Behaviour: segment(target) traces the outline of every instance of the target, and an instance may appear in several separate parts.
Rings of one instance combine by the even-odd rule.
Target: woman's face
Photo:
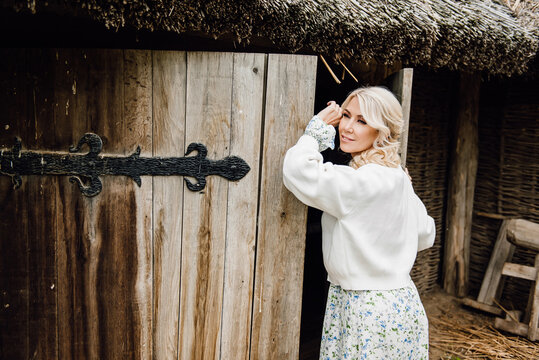
[[[343,111],[343,116],[339,123],[340,145],[341,150],[354,156],[359,153],[372,147],[374,142],[378,135],[378,131],[368,125],[362,115],[358,100],[355,95]]]

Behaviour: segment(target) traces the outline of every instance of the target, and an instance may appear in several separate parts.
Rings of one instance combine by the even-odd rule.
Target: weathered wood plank
[[[298,355],[306,222],[307,208],[285,189],[282,182],[282,164],[285,153],[299,138],[313,113],[316,69],[316,58],[308,56],[278,55],[269,55],[267,76],[263,155],[259,209],[259,222],[255,280],[255,287],[251,349],[251,359],[297,359]]]
[[[28,211],[29,277],[29,345],[29,352],[35,359],[58,359],[57,318],[57,285],[56,262],[56,200],[57,180],[53,177],[33,177],[28,180],[27,190],[28,194]]]
[[[23,180],[27,182],[28,200],[27,204],[29,260],[29,355],[38,359],[54,359],[58,357],[57,341],[57,293],[56,254],[56,192],[58,180],[55,176],[29,176]],[[33,80],[31,89],[33,103],[28,117],[34,121],[34,136],[26,146],[31,149],[38,150],[54,150],[55,137],[53,124],[54,72],[53,50],[45,49],[33,49],[28,52],[29,73]]]
[[[87,198],[81,195],[77,187],[69,182],[67,178],[63,177],[59,179],[57,198],[57,214],[58,232],[57,236],[58,272],[58,306],[63,310],[58,313],[59,359],[86,359],[99,357],[99,314],[95,290],[97,258],[95,253],[101,242],[95,236],[97,221],[96,211],[100,198]],[[81,136],[88,131],[99,132],[95,125],[92,129],[92,120],[96,122],[92,99],[96,97],[96,86],[101,81],[100,74],[94,74],[100,68],[98,64],[92,66],[92,60],[101,60],[93,51],[89,59],[86,50],[56,50],[55,59],[55,129],[57,142],[62,151],[66,151],[69,146],[76,143]],[[104,89],[97,88],[97,93]]]
[[[537,271],[539,268],[539,254],[536,255],[534,264],[537,274],[535,281],[531,289],[530,294],[530,301],[531,309],[529,326],[528,331],[528,337],[531,341],[535,341],[539,339],[539,327],[538,329],[539,321],[539,271]]]
[[[182,229],[183,179],[179,177],[155,177],[153,197],[154,239],[154,298],[153,355],[154,359],[174,359],[178,357],[180,275],[181,263]],[[183,156],[185,149],[185,109],[186,87],[186,52],[153,51],[153,150],[154,156]]]
[[[457,117],[455,127],[454,145],[450,173],[447,212],[447,228],[444,255],[443,286],[448,293],[462,297],[467,294],[471,233],[474,194],[478,160],[478,120],[480,85],[480,75],[476,73],[472,74],[461,73],[460,79]]]
[[[94,307],[88,305],[95,303],[90,295],[86,293],[86,284],[88,280],[85,274],[84,260],[88,259],[90,240],[93,230],[87,209],[97,200],[90,201],[90,206],[83,203],[88,200],[81,197],[78,190],[72,184],[60,182],[57,194],[57,210],[56,214],[58,227],[57,235],[58,241],[58,259],[57,263],[58,273],[62,275],[58,277],[58,305],[62,310],[58,314],[59,357],[63,359],[86,359],[91,358],[92,350],[97,349],[89,346],[98,344],[98,335],[94,328],[97,323],[97,312]]]
[[[113,223],[115,214],[107,212],[107,203],[116,214],[122,213],[115,203],[123,196],[112,199],[113,183],[119,179],[102,178],[104,191],[98,197],[88,198],[81,196],[80,191],[63,177],[60,183],[60,194],[58,202],[64,206],[59,214],[65,221],[59,232],[59,273],[68,275],[62,280],[59,292],[59,306],[67,311],[59,313],[60,357],[65,358],[91,359],[106,356],[115,335],[108,323],[115,309],[123,300],[111,284],[114,271],[118,273],[118,285],[123,277],[120,269],[110,269],[115,262],[107,259],[111,254],[109,250],[115,242],[125,240],[122,234],[115,234]],[[58,74],[64,73],[66,77],[58,79],[56,127],[59,138],[67,140],[66,146],[76,143],[85,132],[95,132],[103,138],[105,152],[116,153],[117,140],[121,135],[111,135],[122,122],[123,102],[123,52],[117,51],[84,50],[80,51],[57,50]],[[107,306],[107,297],[116,299],[114,303]],[[109,235],[113,243],[108,242]]]
[[[10,177],[0,176],[0,358],[6,359],[30,359],[29,348],[29,273],[28,252],[29,248],[28,239],[28,189],[27,182],[23,181],[21,188],[14,192]],[[9,148],[13,146],[15,136],[19,136],[25,145],[32,144],[33,137],[30,128],[29,115],[32,104],[31,87],[27,64],[27,51],[22,49],[0,49],[0,106],[3,110],[3,116],[0,125],[0,146]]]
[[[499,230],[497,239],[494,246],[487,269],[485,273],[479,294],[477,300],[488,305],[493,305],[496,297],[503,292],[503,281],[501,274],[503,266],[506,261],[510,261],[513,255],[515,248],[506,238],[506,231],[509,220],[503,220]]]
[[[207,177],[207,185],[203,192],[197,193],[184,191],[180,309],[180,337],[179,341],[180,359],[214,359],[219,357],[221,317],[222,308],[228,181],[217,176]],[[187,57],[186,143],[199,142],[206,144],[208,148],[208,157],[218,159],[228,155],[230,151],[230,118],[233,60],[232,53],[212,53],[190,52]]]
[[[507,236],[509,240],[517,246],[521,246],[525,248],[535,250],[539,250],[539,224],[523,219],[514,219],[509,222],[507,229]]]
[[[65,178],[61,181],[59,201],[63,205],[58,214],[67,222],[59,232],[59,273],[70,275],[62,281],[59,291],[59,305],[67,311],[59,313],[60,358],[151,358],[151,179],[143,179],[142,189],[136,189],[131,179],[120,177],[103,177],[103,192],[96,198],[86,199]],[[57,131],[65,131],[63,138],[71,137],[74,143],[87,131],[98,133],[104,140],[104,153],[127,155],[132,153],[138,144],[146,154],[151,153],[151,53],[108,50],[74,50],[71,56],[67,50],[60,50],[58,57],[73,77],[64,79],[65,85],[56,88],[72,89],[58,96]]]
[[[400,102],[402,107],[403,115],[403,126],[400,139],[400,147],[399,151],[401,158],[402,166],[406,166],[407,147],[408,141],[409,121],[410,115],[412,91],[413,77],[413,68],[404,68],[397,73],[393,82],[392,91]]]
[[[504,264],[502,271],[502,275],[510,276],[524,279],[532,281],[535,281],[538,272],[535,267],[518,264],[508,262]]]
[[[478,211],[474,211],[474,214],[478,216],[484,217],[492,219],[503,220],[510,219],[510,217],[503,215],[491,213],[489,213]]]
[[[125,188],[125,195],[127,199],[134,195],[136,218],[135,228],[136,238],[131,240],[136,242],[136,266],[131,267],[132,264],[126,263],[125,271],[136,277],[132,288],[128,289],[127,298],[130,311],[129,317],[133,317],[135,337],[133,354],[125,353],[131,359],[150,359],[152,355],[153,279],[153,242],[152,215],[153,177],[145,176],[139,189],[130,179],[122,179],[130,183]],[[116,139],[126,145],[127,154],[131,154],[137,146],[141,146],[141,156],[152,156],[152,131],[153,127],[152,102],[153,93],[152,86],[152,56],[150,51],[134,50],[124,50],[124,119],[126,126],[123,138]]]
[[[57,272],[62,275],[58,277],[58,307],[62,309],[58,314],[58,323],[59,349],[59,358],[73,358],[86,359],[82,332],[84,331],[84,317],[81,304],[84,298],[82,291],[82,278],[77,256],[83,256],[82,239],[77,236],[83,237],[84,232],[82,228],[83,223],[80,219],[84,213],[81,200],[75,192],[74,185],[69,183],[66,178],[59,178],[58,182],[56,219],[58,225],[57,230]],[[82,124],[82,119],[74,123],[73,113],[85,114],[85,108],[81,109],[82,99],[84,92],[78,92],[75,84],[82,71],[79,64],[74,64],[78,58],[78,52],[65,50],[60,52],[55,50],[54,58],[55,78],[54,119],[56,140],[64,153],[74,142],[73,134]],[[69,110],[68,103],[72,104],[71,117]],[[60,111],[60,105],[65,106]]]
[[[115,255],[111,250],[118,241],[125,241],[124,234],[118,234],[114,227],[114,217],[122,213],[126,222],[132,211],[122,211],[117,202],[127,203],[122,195],[110,196],[113,192],[117,193],[122,186],[121,179],[103,178],[103,191],[98,197],[88,198],[81,196],[80,191],[65,178],[61,178],[58,203],[63,206],[58,216],[65,219],[59,231],[58,239],[59,255],[58,272],[67,276],[61,279],[59,294],[59,306],[67,311],[59,313],[60,358],[92,359],[107,356],[118,334],[109,323],[117,313],[118,307],[124,306],[124,298],[113,285],[126,286],[123,282],[124,275],[119,267],[115,268],[116,260],[109,258]],[[101,136],[104,142],[104,152],[117,154],[118,139],[122,139],[121,132],[115,135],[122,123],[123,103],[123,53],[119,51],[85,50],[80,51],[57,50],[58,75],[62,70],[66,77],[58,79],[56,105],[58,110],[56,116],[57,132],[60,138],[69,141],[64,145],[74,144],[85,132],[94,132]],[[135,237],[128,227],[125,232],[130,237],[129,245]],[[122,352],[118,352],[117,357],[122,359]],[[117,319],[122,325],[128,322]],[[127,335],[126,329],[119,329]],[[130,249],[129,257],[135,250]],[[120,181],[115,189],[114,183]],[[110,298],[116,299],[112,304]],[[126,347],[130,346],[126,340]]]
[[[512,321],[514,320],[507,320],[500,318],[496,318],[495,321],[494,326],[498,329],[506,331],[515,334],[519,335],[524,337],[528,335],[528,325],[523,323]]]
[[[8,203],[4,204],[2,238],[2,255],[10,257],[1,260],[8,268],[0,270],[2,281],[2,297],[5,297],[2,312],[7,317],[0,322],[6,325],[2,330],[0,355],[15,358],[34,357],[57,359],[56,286],[56,253],[55,216],[51,216],[55,211],[55,189],[56,179],[52,177],[25,177],[21,188],[14,194],[9,178],[5,178],[5,191],[12,194],[6,196]],[[1,142],[3,147],[11,147],[15,136],[20,137],[25,149],[51,149],[51,143],[54,138],[52,127],[53,70],[50,66],[48,50],[6,50],[2,55],[5,72],[2,83],[1,104],[6,113],[2,133],[4,137]],[[9,200],[13,200],[17,203],[9,204]]]
[[[488,305],[484,303],[468,298],[464,298],[463,300],[463,304],[470,307],[493,314],[493,315],[502,316],[504,312],[498,307],[496,306]]]
[[[234,54],[233,84],[232,93],[231,143],[230,148],[231,154],[240,156],[250,165],[251,171],[240,182],[229,182],[228,187],[227,229],[226,237],[224,293],[222,316],[221,343],[221,359],[249,359],[249,353],[254,276],[254,263],[256,240],[256,222],[258,198],[260,143],[262,128],[262,115],[264,95],[264,83],[266,54]]]

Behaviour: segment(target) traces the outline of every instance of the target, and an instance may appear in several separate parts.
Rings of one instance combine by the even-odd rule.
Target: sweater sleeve
[[[308,135],[303,135],[293,147],[288,150],[285,156],[283,167],[283,183],[300,201],[309,206],[314,207],[326,212],[335,217],[340,218],[350,212],[357,203],[358,194],[364,194],[367,189],[361,190],[361,177],[352,167],[335,165],[331,163],[323,163],[323,157],[318,151],[319,145],[316,139]]]
[[[435,239],[436,231],[434,219],[428,215],[425,207],[423,203],[415,193],[414,194],[416,201],[418,228],[418,251],[421,251],[431,247],[433,244]]]
[[[325,123],[317,114],[310,121],[305,130],[305,134],[311,136],[316,139],[319,145],[318,150],[321,152],[328,148],[334,149],[335,145],[334,140],[336,133],[336,131],[334,127]]]

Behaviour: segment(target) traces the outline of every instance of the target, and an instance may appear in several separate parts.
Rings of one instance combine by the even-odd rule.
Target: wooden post
[[[484,277],[477,300],[478,302],[487,304],[488,305],[494,305],[494,301],[502,293],[503,287],[502,269],[505,263],[511,260],[515,249],[515,246],[507,240],[507,227],[510,221],[506,219],[502,222],[494,248],[486,271]]]
[[[447,228],[445,244],[443,276],[443,286],[446,292],[461,297],[466,296],[468,279],[473,202],[478,160],[478,116],[480,85],[480,74],[466,74],[462,73],[460,77],[458,100],[458,106],[452,155],[449,184],[447,212]]]
[[[401,142],[399,152],[401,156],[402,167],[406,167],[406,161],[408,137],[409,122],[411,105],[412,88],[413,78],[413,68],[404,68],[395,74],[392,85],[392,91],[401,103],[403,114],[403,126],[400,139]]]

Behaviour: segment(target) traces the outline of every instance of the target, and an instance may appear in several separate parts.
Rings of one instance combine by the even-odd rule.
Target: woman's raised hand
[[[336,126],[338,125],[342,117],[342,110],[340,106],[334,101],[330,101],[326,104],[329,105],[317,114],[323,121],[329,125]]]

